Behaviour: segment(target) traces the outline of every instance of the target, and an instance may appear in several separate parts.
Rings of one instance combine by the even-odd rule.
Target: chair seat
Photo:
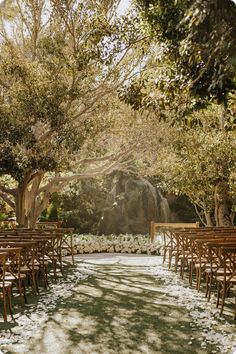
[[[205,273],[211,274],[209,273],[214,273],[214,269],[215,271],[217,269],[216,265],[215,267],[211,267],[213,268],[209,267],[205,268],[204,272],[205,270]]]
[[[206,265],[203,261],[203,263],[196,263],[194,264],[195,268],[205,268]]]
[[[49,263],[49,261],[47,259],[46,261],[44,260],[42,264],[47,266]]]
[[[184,258],[190,260],[192,260],[193,258],[193,260],[197,258],[192,257],[192,255],[191,254],[187,254]]]
[[[224,269],[222,268],[218,268],[220,269],[216,269],[214,272],[214,275],[217,275],[215,276],[220,275],[224,275]],[[228,274],[228,275],[232,273],[228,270],[226,270],[226,274]]]
[[[226,276],[226,281],[231,283],[235,283],[236,285],[236,276],[231,277],[233,278],[227,277]],[[224,276],[218,276],[217,275],[216,280],[219,281],[223,282],[225,280]]]
[[[5,278],[7,281],[15,281],[19,279],[20,276],[20,279],[24,279],[26,278],[26,274],[22,273],[18,274],[20,275],[16,274],[12,275],[13,274],[6,275]]]
[[[187,258],[190,259],[192,258],[192,256],[191,254],[188,253],[190,252],[183,254],[185,255],[181,254],[179,255],[179,259],[184,259],[182,258],[187,259]]]
[[[50,260],[50,257],[46,255],[44,257],[44,260]],[[43,257],[41,258],[39,259],[43,259]]]
[[[33,270],[31,268],[26,265],[21,267],[20,268],[20,272],[24,272],[22,273],[26,272],[30,272]],[[34,270],[39,270],[39,266],[34,266]]]
[[[4,287],[7,288],[12,287],[12,282],[7,281],[7,283],[5,280],[4,285]],[[3,282],[0,282],[0,288],[3,288]]]
[[[210,268],[211,268],[211,263],[207,262],[209,263],[205,263],[205,267]],[[214,265],[213,266],[214,268]]]

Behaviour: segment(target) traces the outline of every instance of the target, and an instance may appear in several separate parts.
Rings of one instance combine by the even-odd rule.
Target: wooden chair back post
[[[0,252],[0,280],[2,293],[3,309],[3,313],[4,321],[7,321],[7,296],[5,284],[5,283],[6,265],[8,253],[6,252]]]
[[[236,286],[236,278],[235,280],[236,272],[236,244],[233,246],[222,246],[221,249],[224,266],[224,273],[223,282],[221,282],[222,290],[222,298],[220,314],[222,315],[224,307],[226,295],[228,292],[231,286]],[[235,305],[234,318],[236,318],[236,302]],[[219,299],[218,299],[217,303],[219,304]],[[236,290],[235,292],[235,297],[236,295]],[[218,296],[219,298],[219,293],[218,292]]]
[[[151,242],[155,241],[154,240],[155,234],[155,222],[153,221],[151,221],[150,226],[150,234]]]

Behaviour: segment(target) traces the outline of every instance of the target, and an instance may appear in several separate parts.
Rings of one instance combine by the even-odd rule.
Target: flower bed
[[[149,236],[139,235],[119,235],[97,236],[89,234],[87,235],[74,235],[74,243],[75,253],[81,254],[88,253],[98,253],[102,252],[113,253],[123,253],[146,254],[154,254],[159,255],[161,246],[158,242],[151,243]]]

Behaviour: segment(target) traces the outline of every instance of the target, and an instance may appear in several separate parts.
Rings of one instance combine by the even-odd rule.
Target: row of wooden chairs
[[[209,301],[212,293],[213,286],[217,287],[217,299],[216,306],[221,305],[220,313],[223,313],[226,298],[233,289],[235,300],[235,305],[234,316],[236,320],[236,227],[231,227],[217,228],[214,227],[210,228],[169,229],[163,229],[164,236],[163,257],[163,262],[168,261],[169,268],[174,267],[175,271],[179,271],[181,277],[183,278],[186,270],[188,273],[189,284],[193,285],[194,276],[196,281],[196,288],[199,292],[203,281],[206,287],[205,294]]]
[[[8,311],[12,316],[12,306],[11,297],[13,292],[12,290],[16,285],[22,305],[26,303],[26,290],[25,285],[27,278],[35,294],[39,294],[39,279],[43,277],[44,287],[48,288],[49,268],[51,266],[53,272],[53,276],[56,280],[58,269],[63,274],[62,252],[65,233],[72,233],[72,229],[58,229],[42,229],[38,230],[22,229],[0,230],[0,288],[3,305],[3,317],[6,322]],[[73,242],[68,244],[72,252],[72,260],[74,263],[73,250]]]

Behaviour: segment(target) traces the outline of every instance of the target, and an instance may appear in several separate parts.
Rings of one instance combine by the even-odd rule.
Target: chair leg
[[[48,273],[46,265],[42,264],[42,271],[43,277],[44,287],[46,290],[49,284],[48,283],[48,276],[47,271]]]
[[[236,320],[236,287],[235,289],[235,303],[234,316],[234,320]]]
[[[39,294],[39,270],[36,270],[34,274],[35,278],[36,288],[37,293]]]
[[[181,263],[181,279],[183,279],[184,278],[184,274],[185,262],[184,258],[182,258]]]
[[[48,277],[48,267],[46,264],[44,268],[45,276],[45,281],[47,286],[49,286]]]
[[[162,264],[164,264],[166,259],[166,249],[164,246],[163,259]]]
[[[24,301],[26,305],[28,303],[26,295],[25,283],[23,280],[22,284],[23,288],[23,291]]]
[[[172,252],[170,249],[169,254],[169,263],[168,267],[170,270],[171,266],[172,256]]]
[[[208,297],[209,287],[209,283],[210,275],[207,271],[206,274],[206,288],[205,295],[206,299]]]
[[[37,276],[35,271],[32,271],[31,275],[32,281],[33,289],[36,295],[39,293],[38,285],[37,280]]]
[[[24,284],[23,286],[24,281],[20,279],[19,278],[17,285],[17,286],[20,296],[21,305],[24,306],[25,304],[24,289]]]
[[[53,259],[52,263],[54,275],[54,278],[57,279],[56,264],[57,263],[56,259]]]
[[[8,303],[9,311],[12,317],[13,314],[12,307],[11,295],[12,297],[12,288],[9,287],[7,290],[7,295]]]
[[[178,264],[179,260],[179,254],[177,251],[175,258],[175,272],[177,273]]]
[[[183,274],[184,264],[184,260],[182,256],[180,263],[180,275],[183,280]]]
[[[62,261],[60,261],[60,269],[62,276],[64,275],[63,268]]]
[[[194,268],[196,269],[196,291],[198,288],[198,284],[199,274],[198,276],[199,272],[198,268]]]
[[[190,261],[189,270],[189,285],[192,286],[192,282],[193,272],[193,263],[194,262]]]
[[[198,280],[198,285],[197,290],[200,291],[201,279],[201,274],[202,276],[201,272],[201,268],[199,266]]]
[[[208,288],[208,297],[207,295],[208,301],[210,301],[211,295],[211,291],[213,280],[213,274],[210,274],[210,278]]]
[[[218,308],[220,300],[220,284],[218,281],[217,286],[217,298],[216,307]]]
[[[71,252],[72,262],[73,266],[75,264],[74,253],[74,248],[72,244],[71,246]]]
[[[222,300],[220,314],[221,316],[223,313],[224,306],[226,294],[226,285],[224,282],[222,290]]]
[[[6,290],[3,286],[3,295],[2,293],[3,297],[3,313],[4,321],[7,321],[7,311],[6,296]]]

